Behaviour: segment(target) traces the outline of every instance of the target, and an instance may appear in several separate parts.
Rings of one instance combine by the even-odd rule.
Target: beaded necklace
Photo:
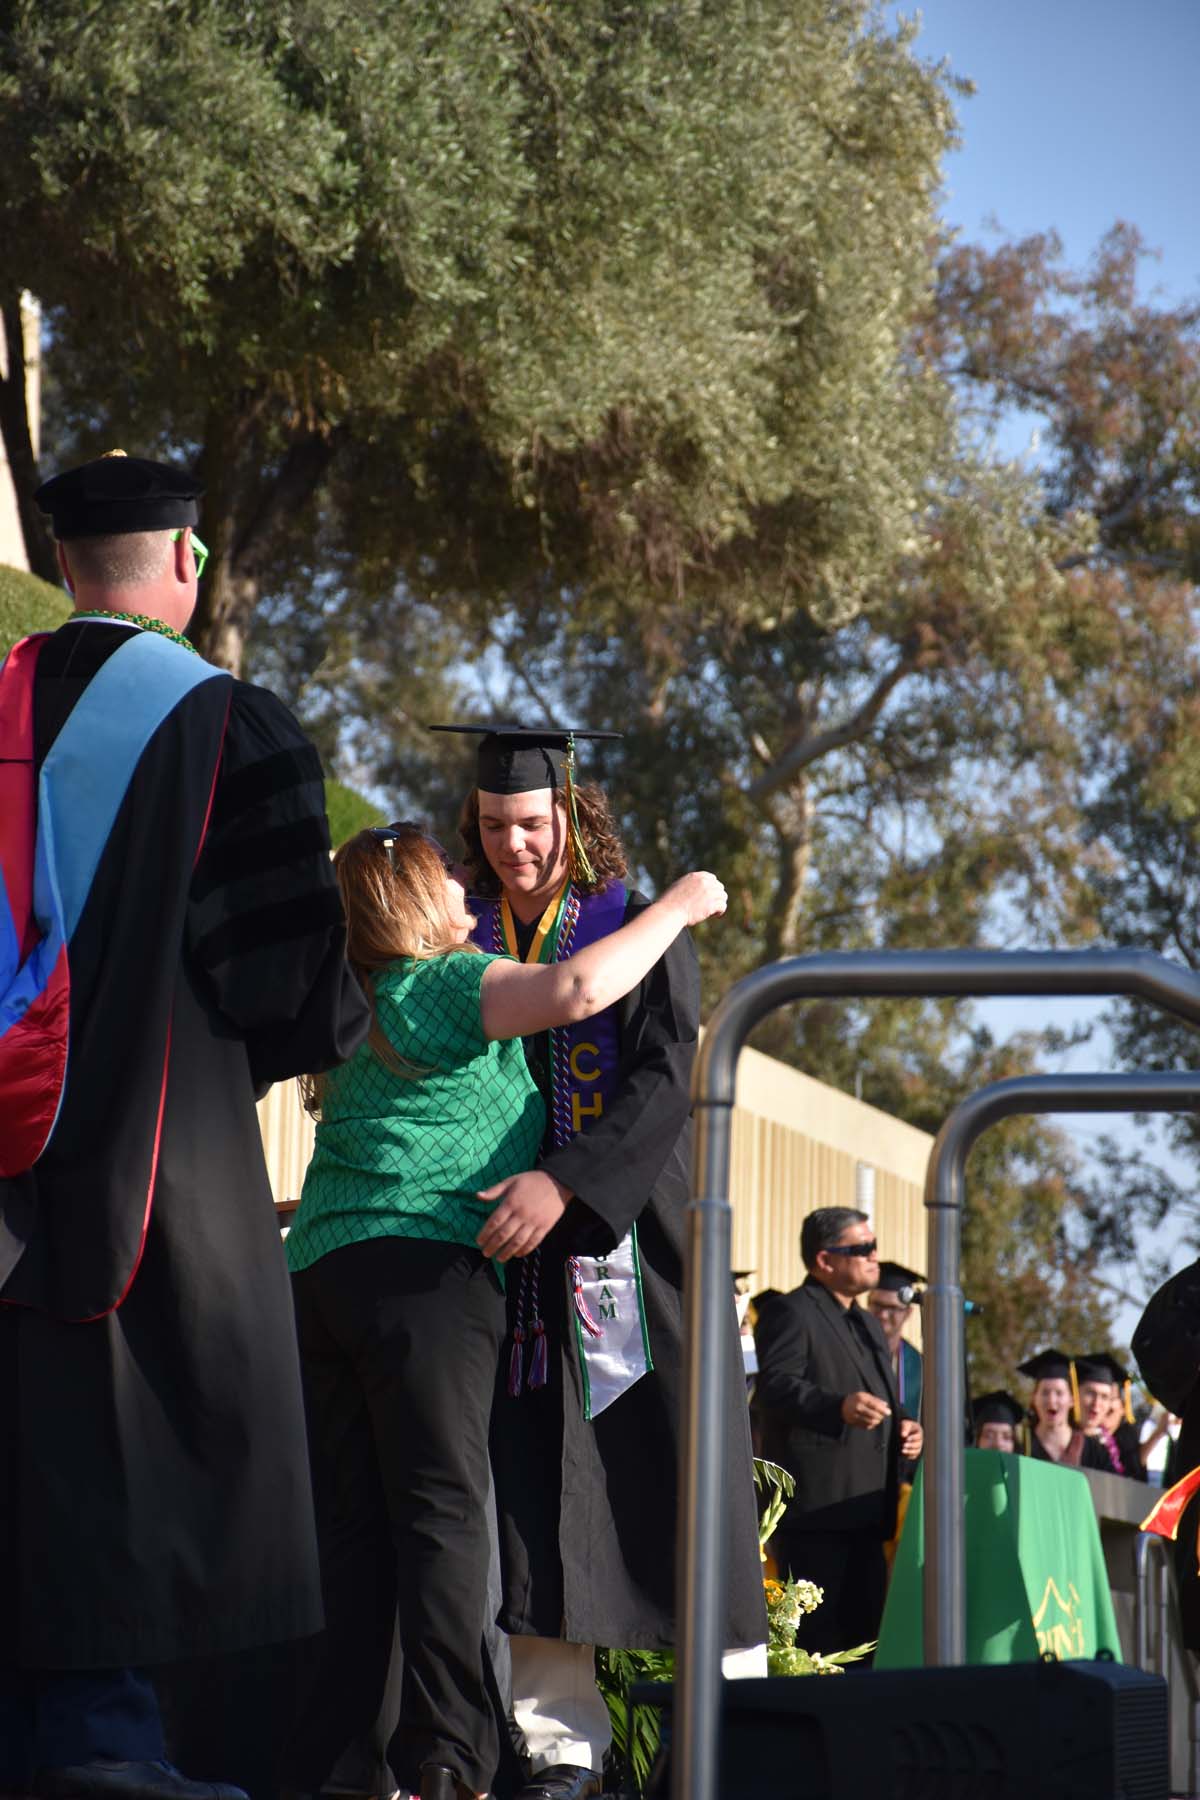
[[[79,619],[109,619],[130,624],[157,633],[180,645],[194,654],[199,654],[198,650],[185,636],[172,628],[163,621],[144,614],[104,609],[91,609],[75,613],[73,617]]]

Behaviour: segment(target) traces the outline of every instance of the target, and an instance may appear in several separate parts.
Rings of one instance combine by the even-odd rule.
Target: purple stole
[[[569,1310],[573,1318],[582,1380],[585,1418],[591,1420],[652,1366],[645,1320],[635,1226],[610,1255],[598,1258],[575,1256],[568,1258]],[[551,1120],[554,1147],[563,1145],[605,1113],[619,1082],[620,1044],[618,1009],[613,1005],[590,1019],[550,1030]],[[625,887],[615,879],[595,895],[580,895],[570,884],[535,960],[557,962],[619,929],[624,921],[628,896]],[[533,1339],[527,1386],[535,1388],[545,1384],[547,1349],[539,1302],[540,1257],[537,1252],[523,1261],[508,1390],[515,1398],[522,1390],[524,1343]],[[482,949],[497,954],[512,954],[505,940],[500,900],[471,900],[477,921],[472,938]]]

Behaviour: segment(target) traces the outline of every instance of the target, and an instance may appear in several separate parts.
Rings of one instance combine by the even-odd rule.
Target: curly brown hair
[[[628,862],[607,797],[598,785],[590,783],[575,786],[575,801],[582,839],[596,876],[595,882],[575,882],[578,892],[586,894],[600,892],[612,879],[624,879],[628,873]],[[484,854],[479,827],[479,789],[474,787],[465,798],[457,827],[465,848],[464,861],[470,880],[470,892],[483,898],[497,898],[501,891],[501,883]],[[565,811],[565,795],[560,791],[555,791],[556,804]]]

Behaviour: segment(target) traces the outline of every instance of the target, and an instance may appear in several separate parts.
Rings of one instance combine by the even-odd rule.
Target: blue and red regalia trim
[[[12,648],[0,671],[0,1178],[23,1174],[34,1167],[52,1141],[70,1074],[70,945],[85,909],[99,863],[140,758],[159,726],[192,690],[213,678],[232,684],[232,677],[156,634],[137,631],[110,656],[88,684],[37,771],[33,703],[38,658],[50,634],[25,638]],[[171,1028],[168,1019],[141,1239],[143,1248],[155,1183],[170,1058]],[[228,710],[228,700],[214,759],[204,820],[193,858],[198,858],[208,827]],[[125,1297],[141,1259],[137,1261],[114,1307]]]

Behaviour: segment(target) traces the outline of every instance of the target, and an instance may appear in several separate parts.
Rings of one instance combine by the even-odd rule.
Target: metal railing
[[[967,951],[836,954],[790,959],[753,972],[728,992],[710,1021],[696,1064],[693,1093],[697,1122],[692,1198],[688,1211],[684,1400],[678,1562],[679,1623],[672,1771],[672,1800],[717,1800],[723,1622],[726,1590],[725,1417],[732,1372],[730,1344],[721,1323],[728,1296],[732,1216],[729,1195],[730,1146],[738,1055],[752,1029],[780,1006],[807,998],[979,996],[1128,996],[1200,1025],[1200,975],[1147,952],[1110,951],[1040,953]],[[942,1663],[962,1660],[965,1630],[961,1512],[949,1504],[962,1485],[962,1417],[962,1372],[952,1350],[963,1329],[958,1267],[962,1172],[969,1146],[988,1124],[1013,1112],[1040,1110],[1171,1110],[1200,1103],[1200,1076],[1038,1078],[997,1085],[966,1101],[947,1121],[935,1145],[925,1199],[930,1209],[930,1305],[927,1310],[927,1457],[930,1493],[925,1574],[927,1658]],[[1057,1103],[1040,1107],[1027,1082],[1042,1082],[1045,1099],[1056,1081]],[[1189,1083],[1166,1102],[1162,1084]],[[1077,1083],[1106,1084],[1082,1092]],[[1071,1083],[1074,1098],[1060,1103]]]
[[[1136,1665],[1144,1671],[1161,1676],[1168,1685],[1168,1707],[1173,1709],[1179,1698],[1173,1678],[1173,1663],[1182,1669],[1186,1693],[1188,1760],[1187,1793],[1200,1794],[1200,1686],[1195,1659],[1184,1643],[1178,1596],[1174,1581],[1171,1552],[1167,1541],[1156,1535],[1139,1533],[1133,1544],[1134,1575],[1134,1636]]]

